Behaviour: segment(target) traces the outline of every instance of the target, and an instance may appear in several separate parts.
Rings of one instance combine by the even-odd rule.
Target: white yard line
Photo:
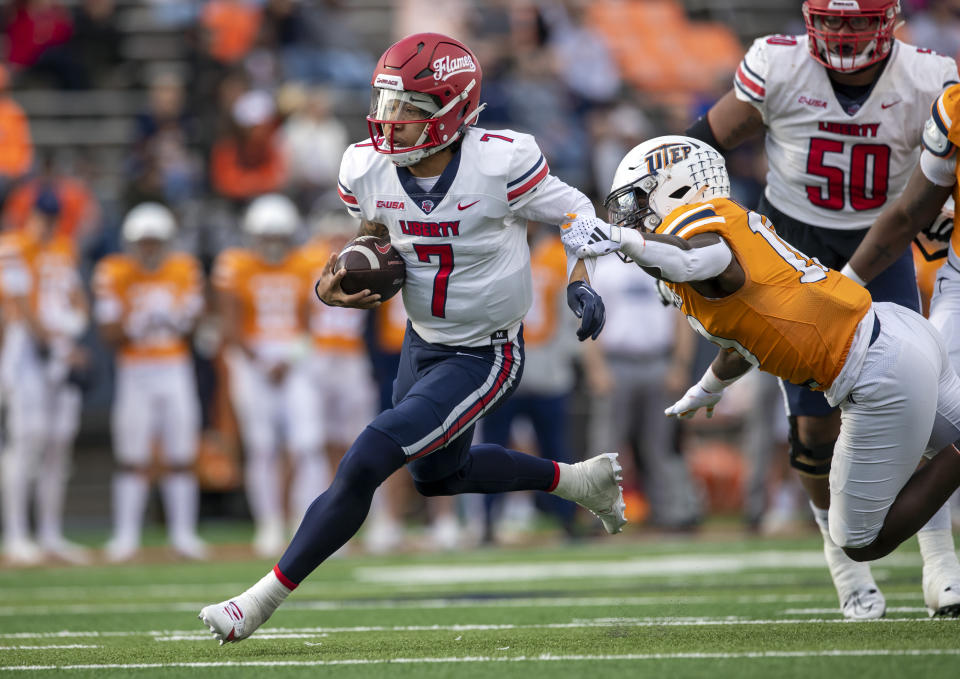
[[[838,649],[814,651],[763,651],[732,653],[671,653],[600,655],[562,655],[544,654],[536,656],[479,656],[404,658],[320,660],[302,661],[241,661],[154,663],[0,666],[0,671],[90,670],[113,670],[181,668],[261,667],[310,667],[356,665],[490,663],[499,662],[573,662],[673,660],[752,659],[787,659],[835,657],[955,656],[960,654],[960,649],[849,650]]]
[[[72,649],[91,649],[102,648],[98,645],[78,644],[66,644],[64,645],[28,645],[6,646],[0,646],[0,650],[49,650]]]
[[[295,627],[268,627],[249,639],[311,638],[333,634],[427,631],[489,631],[531,629],[570,629],[604,627],[662,627],[666,626],[683,627],[706,626],[799,625],[838,623],[845,624],[857,624],[840,617],[830,618],[782,618],[753,619],[733,616],[717,617],[612,617],[578,620],[565,623],[523,624],[467,624],[408,626]],[[200,641],[213,639],[209,632],[199,628],[190,630],[96,631],[21,632],[0,635],[4,639],[44,639],[134,637],[151,637],[161,642],[184,641]],[[874,624],[914,622],[937,622],[937,619],[912,617],[888,618],[878,620],[862,621],[858,624]]]

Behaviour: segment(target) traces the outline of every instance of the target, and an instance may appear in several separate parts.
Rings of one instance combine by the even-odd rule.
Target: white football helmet
[[[176,221],[172,212],[166,207],[159,203],[153,202],[146,202],[137,205],[127,213],[123,221],[121,229],[123,240],[132,243],[148,238],[169,241],[176,233]]]
[[[628,152],[617,168],[610,193],[604,201],[610,222],[621,226],[653,231],[671,211],[682,205],[730,195],[730,184],[723,156],[713,148],[700,140],[678,135],[668,135],[654,138],[640,144]]]
[[[243,219],[243,228],[246,233],[252,236],[292,236],[296,234],[301,222],[299,213],[296,207],[290,199],[283,195],[274,193],[260,196],[249,205]]]

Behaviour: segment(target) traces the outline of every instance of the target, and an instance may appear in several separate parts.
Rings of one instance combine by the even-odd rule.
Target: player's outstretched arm
[[[363,290],[357,293],[348,295],[341,290],[340,281],[347,273],[346,269],[334,270],[338,256],[337,252],[333,253],[327,261],[315,286],[315,292],[320,301],[329,306],[335,306],[368,309],[379,307],[380,303],[380,294],[371,294],[370,290]]]
[[[699,382],[688,390],[681,399],[663,411],[668,416],[675,416],[681,419],[691,419],[700,408],[705,408],[707,418],[712,417],[715,405],[721,400],[724,389],[735,382],[754,366],[733,350],[721,349]]]
[[[917,234],[933,222],[952,190],[953,186],[940,186],[929,180],[918,164],[901,196],[886,207],[874,223],[842,271],[846,275],[862,285],[867,284],[899,258]]]

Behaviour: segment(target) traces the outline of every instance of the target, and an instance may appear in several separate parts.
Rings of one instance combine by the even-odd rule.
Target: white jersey
[[[532,300],[530,255],[526,240],[527,219],[557,225],[567,220],[563,214],[594,215],[592,204],[582,193],[550,175],[548,165],[532,136],[508,130],[489,131],[470,126],[460,148],[430,191],[423,192],[408,169],[395,166],[388,155],[377,153],[370,142],[354,144],[344,153],[339,178],[339,193],[350,214],[387,227],[392,242],[406,262],[406,280],[403,287],[403,304],[416,332],[427,342],[460,346],[482,346],[514,339]]]
[[[806,36],[773,35],[757,39],[739,65],[734,80],[736,97],[758,108],[767,127],[765,146],[768,162],[765,196],[775,208],[802,222],[819,227],[843,230],[867,229],[876,220],[888,200],[901,194],[918,160],[922,130],[933,101],[945,87],[959,79],[954,59],[895,40],[890,58],[866,101],[852,114],[846,113],[835,95],[825,68],[809,55]]]

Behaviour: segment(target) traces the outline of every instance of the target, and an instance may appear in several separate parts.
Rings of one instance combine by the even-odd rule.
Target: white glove
[[[691,419],[699,409],[705,407],[707,419],[712,417],[715,405],[721,400],[723,392],[710,392],[706,390],[698,383],[689,389],[681,399],[664,411],[667,416],[675,416],[681,419]]]
[[[569,212],[566,216],[572,220],[561,225],[561,239],[569,256],[581,258],[602,256],[620,250],[621,240],[621,230],[619,226],[609,224],[596,217],[590,216],[578,216]]]

